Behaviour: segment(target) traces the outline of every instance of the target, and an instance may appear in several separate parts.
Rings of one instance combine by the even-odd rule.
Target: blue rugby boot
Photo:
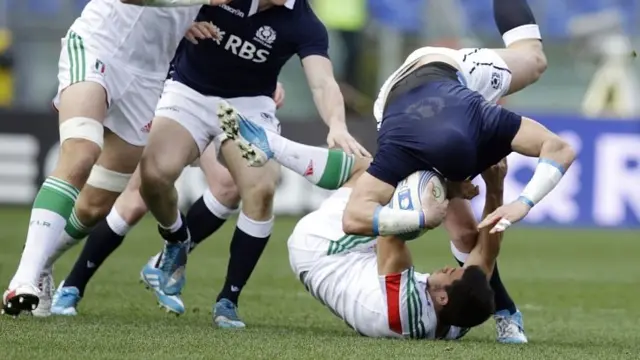
[[[158,227],[159,233],[165,241],[165,245],[158,262],[156,266],[162,273],[158,282],[158,290],[167,295],[177,295],[181,293],[186,281],[185,273],[187,261],[187,256],[190,245],[190,234],[184,217],[181,213],[182,221],[182,227],[173,233],[166,229]]]
[[[158,290],[154,292],[158,302],[158,305],[162,308],[168,313],[172,313],[178,316],[185,313],[185,307],[183,301],[179,295],[167,295]]]
[[[158,263],[162,253],[158,253],[148,261],[142,269],[140,273],[141,282],[144,284],[147,289],[152,291],[156,297],[159,306],[168,312],[178,315],[182,315],[185,311],[185,307],[183,302],[179,295],[167,295],[160,290],[160,285],[164,278],[164,274],[161,269],[157,268]]]
[[[77,315],[77,308],[78,304],[81,299],[80,293],[78,288],[74,287],[64,287],[64,282],[65,281],[61,282],[59,287],[54,294],[52,301],[51,310],[50,310],[52,315],[75,316]]]
[[[502,310],[493,315],[496,323],[497,339],[498,343],[511,344],[524,344],[528,342],[526,335],[525,335],[523,323],[522,314],[519,310],[512,314],[507,310]]]
[[[222,298],[214,305],[213,314],[213,320],[214,324],[220,328],[235,329],[241,329],[246,327],[245,323],[241,321],[237,313],[237,307],[234,303],[227,299]]]
[[[243,158],[247,160],[250,166],[255,167],[263,166],[270,159],[275,155],[270,147],[267,135],[265,129],[240,115],[227,101],[221,101],[218,107],[217,115],[222,129],[225,133],[227,139],[235,141],[242,154]]]

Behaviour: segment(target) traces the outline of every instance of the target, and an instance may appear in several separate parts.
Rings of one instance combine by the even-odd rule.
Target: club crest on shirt
[[[271,46],[276,39],[276,33],[274,29],[269,26],[265,25],[266,26],[261,26],[257,31],[254,40],[258,42],[266,47],[271,48]]]
[[[491,78],[491,84],[492,88],[497,90],[501,88],[502,84],[502,74],[498,72],[493,72]]]

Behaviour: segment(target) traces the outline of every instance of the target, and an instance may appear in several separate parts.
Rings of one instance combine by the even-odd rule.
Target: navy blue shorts
[[[368,172],[373,176],[393,186],[414,172],[420,170],[432,170],[437,172],[450,181],[461,181],[473,178],[511,153],[511,143],[521,125],[521,116],[494,104],[488,102],[478,93],[470,90],[455,80],[448,79],[436,80],[431,79],[425,83],[394,97],[385,110],[383,120],[378,135],[378,148]]]

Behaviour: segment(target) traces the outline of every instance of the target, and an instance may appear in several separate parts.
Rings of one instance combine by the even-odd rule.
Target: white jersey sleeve
[[[426,291],[426,283],[419,282],[412,267],[400,273],[384,275],[379,276],[379,281],[385,304],[389,329],[402,337],[417,339],[433,339],[435,336],[435,330],[437,322],[435,311]]]

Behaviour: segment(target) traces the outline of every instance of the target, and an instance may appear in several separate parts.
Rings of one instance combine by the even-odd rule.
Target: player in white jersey
[[[38,307],[39,282],[43,285],[51,284],[49,273],[44,273],[43,280],[39,281],[48,259],[58,251],[83,238],[92,226],[107,214],[120,192],[124,190],[136,167],[147,138],[156,105],[163,88],[169,64],[179,43],[199,10],[198,6],[175,9],[157,9],[126,5],[117,0],[92,0],[86,6],[81,15],[72,25],[63,39],[59,62],[59,89],[53,103],[59,114],[61,148],[58,164],[52,173],[44,182],[34,201],[25,247],[18,269],[3,297],[3,311],[16,316],[22,311],[34,310]]]
[[[273,151],[272,158],[317,185],[328,189],[340,187],[319,208],[299,221],[288,241],[290,260],[293,271],[310,293],[360,334],[371,337],[388,337],[433,339],[438,338],[455,339],[465,334],[468,328],[484,322],[494,311],[494,296],[485,274],[491,274],[497,253],[495,247],[500,238],[486,231],[475,239],[464,268],[444,268],[430,275],[415,272],[404,240],[394,236],[377,237],[346,235],[342,229],[342,219],[352,187],[368,166],[371,159],[360,158],[344,161],[348,156],[338,151],[312,147],[296,143],[276,135],[268,135],[266,154]],[[221,122],[228,138],[235,140],[251,165],[256,166],[265,161],[257,152],[256,142],[251,141],[251,133],[266,132],[227,108],[222,111]],[[422,189],[421,202],[429,228],[437,226],[447,213],[447,202],[442,200],[443,192],[434,192],[433,172],[423,172],[427,187],[409,188],[416,194]],[[504,161],[482,174],[488,187],[485,213],[493,212],[502,202],[502,185],[507,165]],[[471,192],[447,194],[451,196],[473,197],[476,189],[471,186]],[[341,163],[331,159],[335,153],[340,153],[343,159]],[[338,181],[326,182],[335,173],[339,173]]]

